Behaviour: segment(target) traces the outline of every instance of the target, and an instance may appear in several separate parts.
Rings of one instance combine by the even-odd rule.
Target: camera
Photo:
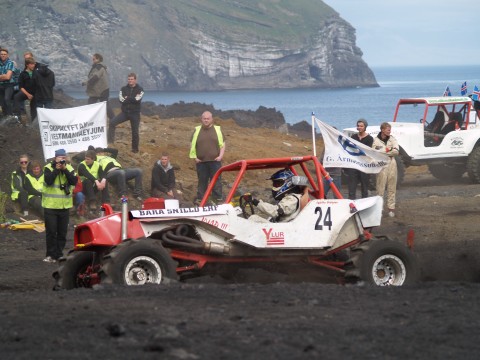
[[[66,160],[62,160],[58,162],[55,160],[52,161],[52,166],[55,167],[56,167],[57,164],[65,165],[66,164]]]
[[[70,195],[70,188],[68,184],[61,184],[60,187],[61,191],[62,189],[66,195]]]

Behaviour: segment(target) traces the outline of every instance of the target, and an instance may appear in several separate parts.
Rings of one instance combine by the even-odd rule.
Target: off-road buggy
[[[466,171],[473,183],[480,183],[480,123],[479,119],[480,103],[472,100],[468,97],[429,97],[425,98],[407,98],[399,100],[391,123],[392,129],[392,135],[398,140],[400,155],[397,159],[398,183],[402,182],[406,167],[411,166],[427,165],[432,175],[440,180],[451,181],[461,178]],[[366,129],[372,136],[376,136],[380,131],[379,126],[370,126]],[[357,129],[350,128],[343,131],[351,136]]]
[[[65,257],[60,259],[58,270],[53,274],[56,281],[56,288],[90,287],[99,283],[111,283],[131,285],[160,284],[167,278],[180,280],[195,276],[210,274],[228,275],[236,268],[242,266],[260,267],[266,264],[302,263],[314,265],[332,272],[350,282],[362,281],[382,286],[407,284],[416,280],[418,273],[415,257],[408,246],[384,236],[373,236],[369,229],[379,226],[381,221],[383,201],[379,196],[354,201],[343,198],[332,183],[332,190],[338,199],[324,199],[323,178],[329,176],[315,156],[300,156],[284,158],[242,160],[222,167],[213,178],[199,206],[186,208],[165,208],[160,199],[156,206],[151,206],[152,202],[145,201],[143,209],[127,211],[125,198],[122,212],[113,212],[108,205],[103,204],[107,210],[104,216],[77,226],[74,233],[74,249]],[[294,179],[308,187],[308,201],[296,218],[289,222],[256,222],[248,218],[255,209],[245,196],[240,196],[238,205],[234,206],[241,183],[256,171],[264,178],[275,170],[289,168],[295,175]],[[208,202],[209,196],[215,183],[220,180],[220,176],[230,184],[225,203],[217,205]]]

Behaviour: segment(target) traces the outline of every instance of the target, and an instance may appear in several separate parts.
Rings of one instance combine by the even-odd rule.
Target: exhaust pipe
[[[126,196],[122,196],[121,199],[121,207],[122,205],[121,212],[121,241],[126,240],[128,236],[127,232],[128,216],[128,199]]]

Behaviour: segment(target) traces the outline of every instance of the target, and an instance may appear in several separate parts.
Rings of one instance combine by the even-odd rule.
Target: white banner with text
[[[102,102],[83,106],[61,109],[56,109],[38,108],[38,121],[41,137],[44,156],[45,160],[53,158],[57,149],[64,148],[68,153],[86,151],[89,145],[96,147],[107,147],[107,129],[106,102]]]

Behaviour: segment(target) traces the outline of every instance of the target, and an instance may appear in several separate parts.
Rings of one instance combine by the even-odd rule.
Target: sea
[[[372,67],[379,86],[374,88],[314,89],[295,89],[239,90],[201,92],[175,92],[145,91],[144,101],[151,101],[157,104],[168,105],[182,101],[187,103],[198,102],[213,105],[216,110],[256,110],[260,106],[274,108],[282,113],[287,123],[294,124],[304,120],[310,123],[313,115],[317,118],[339,129],[350,127],[355,127],[356,122],[360,117],[366,119],[370,125],[378,125],[383,122],[392,120],[398,99],[413,97],[442,96],[448,85],[453,96],[459,96],[461,86],[466,80],[468,95],[472,92],[476,84],[480,89],[480,65],[469,66],[389,67]],[[66,91],[73,98],[86,98],[84,90]],[[111,96],[116,97],[119,91],[112,91]]]

